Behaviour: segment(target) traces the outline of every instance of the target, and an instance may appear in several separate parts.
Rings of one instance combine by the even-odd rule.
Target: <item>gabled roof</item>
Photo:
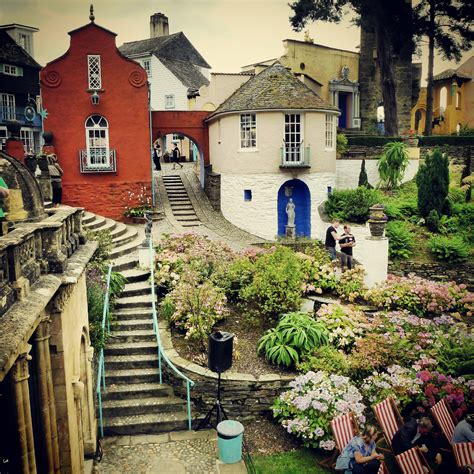
[[[114,32],[102,26],[97,24],[93,21],[91,21],[91,22],[84,25],[68,32],[70,36],[84,29],[91,27],[95,27],[114,36],[118,35]]]
[[[201,72],[198,67],[186,61],[164,58],[160,58],[160,60],[168,70],[170,70],[180,81],[184,85],[192,92],[197,90],[204,85],[209,85],[209,81]]]
[[[247,81],[227,99],[211,114],[209,118],[225,113],[245,111],[268,110],[329,110],[338,111],[338,109],[324,100],[304,84],[287,69],[279,63],[275,63]]]
[[[39,69],[41,69],[41,65],[36,62],[21,46],[17,44],[13,38],[5,31],[0,29],[0,61],[15,65],[23,66],[27,66]]]
[[[119,51],[123,54],[129,57],[133,57],[145,54],[152,54],[159,58],[172,59],[189,62],[197,66],[207,68],[211,67],[182,32],[174,34],[125,43],[119,47]]]
[[[463,72],[458,69],[452,69],[450,68],[438,74],[433,77],[433,81],[440,81],[455,78],[463,80],[470,80],[473,78],[468,74]]]

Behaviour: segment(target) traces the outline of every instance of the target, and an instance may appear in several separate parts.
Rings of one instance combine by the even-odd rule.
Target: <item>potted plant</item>
[[[38,162],[38,161],[35,155],[33,154],[27,154],[25,157],[25,165],[29,170],[31,173],[35,174]]]
[[[368,220],[370,232],[372,237],[383,237],[384,232],[385,228],[388,218],[384,212],[384,206],[381,204],[376,204],[370,208],[370,215]]]
[[[39,154],[37,162],[39,167],[43,175],[45,175],[49,173],[49,169],[48,168],[49,162],[48,158],[46,154]]]
[[[402,133],[401,135],[403,143],[405,143],[410,147],[418,147],[419,140],[418,138],[415,130],[409,129]]]

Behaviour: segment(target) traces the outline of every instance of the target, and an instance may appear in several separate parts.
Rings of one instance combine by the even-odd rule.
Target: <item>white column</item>
[[[364,251],[360,259],[358,258],[363,265],[366,272],[365,281],[368,288],[370,288],[377,284],[386,280],[388,272],[388,246],[389,240],[385,237],[372,237],[370,236],[365,238],[363,247]]]

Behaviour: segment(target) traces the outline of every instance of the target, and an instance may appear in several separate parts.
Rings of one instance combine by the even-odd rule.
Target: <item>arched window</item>
[[[86,121],[85,127],[86,129],[86,137],[88,166],[92,168],[106,168],[110,166],[109,149],[108,121],[102,116],[98,115],[91,115]]]
[[[443,87],[440,92],[439,106],[440,114],[440,115],[444,117],[444,114],[446,110],[447,104],[447,88],[445,87]]]
[[[461,109],[461,92],[457,91],[456,94],[456,109]]]

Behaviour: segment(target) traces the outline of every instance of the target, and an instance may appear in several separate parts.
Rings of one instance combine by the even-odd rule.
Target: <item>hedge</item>
[[[448,145],[455,146],[465,146],[470,145],[474,146],[474,136],[441,135],[435,135],[431,136],[419,136],[419,146],[424,146],[428,147]],[[389,142],[395,142],[402,141],[402,137],[372,136],[367,136],[362,135],[358,136],[348,136],[348,146],[380,146],[382,147]]]
[[[348,136],[348,145],[351,146],[383,146],[388,143],[396,141],[402,141],[401,137],[372,136],[366,136],[360,135],[362,136]]]

